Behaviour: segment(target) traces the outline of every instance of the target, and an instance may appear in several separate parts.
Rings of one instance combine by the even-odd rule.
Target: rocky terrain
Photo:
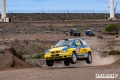
[[[23,21],[28,22],[28,21],[31,22],[45,21],[48,20],[53,21],[68,20],[94,20],[97,19],[95,20],[100,19],[104,20],[102,19],[107,20],[109,18],[109,14],[105,13],[95,13],[97,14],[93,13],[22,13],[24,14],[20,13],[12,13],[10,15],[10,13],[6,15],[12,19],[12,22],[25,22]],[[119,20],[120,18],[120,14],[116,14],[116,16]]]
[[[52,23],[52,24],[48,22],[42,23],[43,22],[31,23],[10,23],[2,23],[0,24],[1,28],[1,34],[0,38],[1,52],[5,52],[5,50],[3,48],[7,46],[11,47],[16,51],[17,57],[33,65],[41,66],[44,63],[40,64],[42,62],[39,60],[35,60],[32,59],[39,59],[43,58],[43,57],[45,50],[49,49],[51,45],[54,45],[58,40],[68,38],[75,38],[78,36],[70,36],[69,31],[70,28],[77,28],[81,33],[81,38],[85,38],[85,39],[88,43],[92,49],[93,51],[93,53],[101,53],[100,55],[102,55],[106,56],[108,51],[113,49],[114,50],[119,50],[119,44],[120,46],[119,39],[120,38],[116,39],[114,35],[108,35],[104,34],[105,30],[104,32],[105,27],[111,23],[112,22],[106,21],[104,23],[101,21],[92,21],[94,22],[88,21],[82,21],[81,20],[82,24],[77,22],[79,21],[71,22],[66,22],[62,21],[64,22],[56,22]],[[88,29],[92,29],[96,35],[95,37],[89,37],[85,35],[85,30]],[[31,59],[33,60],[34,61],[31,61]],[[109,63],[104,63],[107,64]]]
[[[75,80],[77,80],[81,78],[85,80],[94,80],[95,78],[95,74],[98,73],[102,73],[101,71],[105,72],[106,73],[114,73],[114,72],[120,75],[120,58],[119,54],[120,44],[120,38],[115,38],[115,34],[109,34],[105,32],[105,27],[112,23],[115,23],[120,24],[119,20],[115,21],[109,21],[105,18],[108,17],[108,14],[102,15],[104,14],[63,14],[13,14],[7,14],[12,18],[12,22],[10,23],[0,23],[0,76],[0,80],[39,80],[41,77],[41,80],[59,80],[63,79],[69,80],[68,75],[71,79],[73,79],[72,74],[75,78]],[[78,38],[78,36],[70,36],[69,31],[70,28],[77,28],[81,33],[80,39],[81,38],[85,38],[86,42],[88,43],[92,50],[93,58],[93,63],[89,65],[84,62],[81,61],[76,64],[69,67],[65,67],[62,62],[60,63],[56,63],[55,66],[54,66],[50,68],[46,66],[45,61],[43,58],[44,52],[57,42],[57,41],[61,39],[72,38]],[[85,35],[85,30],[88,30],[86,29],[90,29],[95,33],[95,37],[90,37]],[[110,55],[112,53],[108,53],[112,50],[118,51],[118,54]],[[89,76],[85,78],[84,79],[85,75],[89,75],[88,72],[92,73],[91,75],[92,77]],[[79,76],[77,75],[73,75],[72,72],[79,74]],[[78,71],[81,71],[81,76],[82,74],[83,72],[83,76],[84,77],[80,76],[80,72]],[[56,79],[56,76],[59,76],[59,79]],[[58,74],[53,74],[57,72]],[[47,74],[47,76],[42,75]],[[23,68],[27,68],[28,69],[23,69]],[[18,77],[13,77],[13,76],[17,76]],[[116,80],[118,79],[119,80],[119,76]],[[119,15],[117,15],[118,17],[119,19]],[[63,74],[64,72],[64,75],[60,75]],[[43,15],[44,19],[42,17]],[[24,72],[24,74],[21,73]],[[117,52],[112,52],[115,53]],[[19,74],[14,74],[17,73]],[[30,73],[32,74],[27,74]],[[54,77],[52,76],[55,75]],[[4,77],[7,76],[9,77]]]

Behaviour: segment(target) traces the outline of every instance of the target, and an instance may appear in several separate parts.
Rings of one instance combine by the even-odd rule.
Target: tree
[[[112,24],[108,25],[105,29],[105,31],[110,32],[116,32],[117,36],[119,32],[118,32],[120,28],[119,25],[120,24]]]

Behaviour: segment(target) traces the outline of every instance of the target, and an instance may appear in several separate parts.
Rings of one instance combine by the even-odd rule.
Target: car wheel
[[[46,60],[47,67],[48,66],[53,66],[54,65],[54,61],[50,60]]]
[[[71,37],[72,36],[75,34],[71,33]]]
[[[88,36],[91,37],[91,35]]]
[[[74,64],[77,62],[77,57],[75,53],[72,54],[71,63]]]
[[[75,36],[75,34],[72,35]]]
[[[67,66],[71,65],[70,64],[70,61],[64,61],[64,65]]]
[[[87,57],[86,61],[88,64],[92,63],[92,56],[89,52],[88,54],[88,59]]]

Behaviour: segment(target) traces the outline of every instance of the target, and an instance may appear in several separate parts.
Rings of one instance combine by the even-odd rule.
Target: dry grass
[[[120,51],[118,50],[111,50],[107,52],[109,53],[107,54],[112,55],[120,55]]]

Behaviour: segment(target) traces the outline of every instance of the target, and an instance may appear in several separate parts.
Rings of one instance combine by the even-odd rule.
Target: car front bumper
[[[47,60],[62,60],[71,59],[72,55],[73,54],[66,55],[68,54],[62,53],[60,54],[45,54],[44,58]]]

